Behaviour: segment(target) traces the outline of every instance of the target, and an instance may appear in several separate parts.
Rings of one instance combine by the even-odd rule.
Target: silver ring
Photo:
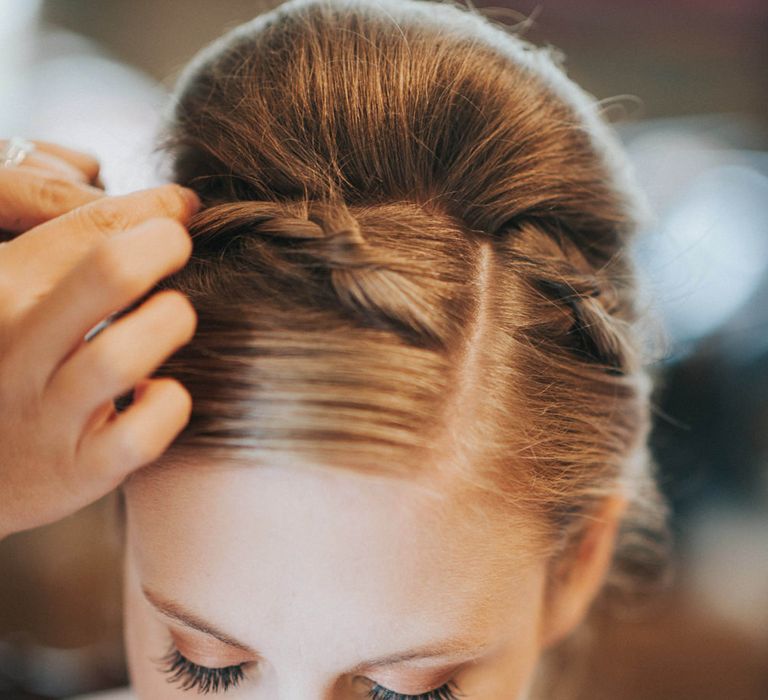
[[[20,165],[29,154],[34,151],[36,147],[34,143],[21,137],[15,136],[10,138],[0,154],[0,165],[3,167],[12,167]]]

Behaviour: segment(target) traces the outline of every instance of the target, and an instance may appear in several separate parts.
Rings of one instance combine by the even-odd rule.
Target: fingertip
[[[177,310],[176,315],[183,321],[186,328],[185,338],[184,342],[187,343],[193,338],[197,329],[198,319],[198,313],[191,299],[184,293],[180,290],[174,289],[168,289],[157,293],[168,295],[174,298],[173,304],[181,304],[182,308],[175,307]]]
[[[177,430],[173,439],[188,425],[192,414],[193,400],[191,394],[181,382],[175,379],[168,378],[169,382],[168,390],[173,393],[175,402],[178,406],[179,416],[180,416]]]
[[[185,386],[178,380],[172,377],[161,377],[154,380],[160,383],[164,391],[168,392],[173,398],[180,408],[180,412],[188,416],[191,412],[192,406],[192,398],[191,394]]]
[[[181,196],[185,203],[187,218],[197,212],[201,206],[201,200],[195,191],[187,187],[180,185],[175,185],[178,189]]]

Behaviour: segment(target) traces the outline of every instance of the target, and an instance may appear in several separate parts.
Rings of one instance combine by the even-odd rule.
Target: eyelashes
[[[196,689],[198,693],[223,692],[235,687],[245,679],[244,664],[215,668],[201,666],[184,657],[174,644],[170,649],[158,662],[169,683],[177,683],[181,689],[187,691]],[[404,695],[375,684],[367,693],[368,700],[459,700],[455,683],[450,681],[441,687],[420,695]]]
[[[438,688],[424,694],[414,695],[405,695],[389,690],[378,685],[374,685],[368,692],[367,697],[373,700],[457,700],[461,693],[457,695],[458,689],[453,681],[449,682]]]
[[[218,668],[212,668],[201,666],[192,662],[182,655],[173,645],[168,653],[159,661],[162,671],[167,674],[169,683],[178,683],[183,691],[197,689],[198,693],[221,692],[235,687],[246,677],[242,664]]]

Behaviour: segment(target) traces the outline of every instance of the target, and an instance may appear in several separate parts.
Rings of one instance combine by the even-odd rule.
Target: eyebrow
[[[489,645],[476,643],[462,639],[447,639],[421,646],[402,652],[380,657],[360,663],[350,669],[348,673],[356,673],[371,667],[388,666],[414,659],[444,657],[448,656],[457,657],[472,654],[474,658],[480,656],[482,652],[488,649]],[[175,601],[166,599],[142,585],[142,592],[147,600],[156,610],[182,624],[212,637],[228,645],[254,656],[260,655],[245,643],[239,641],[185,608]]]
[[[166,599],[142,585],[142,591],[146,599],[156,610],[182,624],[212,637],[228,645],[255,656],[259,655],[253,649],[212,625],[174,601]]]

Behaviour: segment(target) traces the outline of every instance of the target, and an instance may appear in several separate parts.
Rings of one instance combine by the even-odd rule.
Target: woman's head
[[[169,451],[127,483],[127,634],[133,678],[141,697],[181,697],[181,684],[226,687],[233,698],[363,698],[372,681],[406,696],[449,698],[425,693],[452,679],[467,699],[520,697],[541,653],[569,634],[582,619],[607,574],[619,519],[628,534],[638,513],[660,514],[647,449],[650,381],[643,364],[634,272],[626,247],[645,210],[624,156],[592,98],[567,79],[553,50],[538,48],[455,5],[427,2],[293,1],[226,34],[192,61],[181,76],[161,144],[171,158],[173,180],[197,190],[204,206],[189,224],[195,248],[189,265],[155,287],[182,289],[198,309],[198,333],[157,372],[179,378],[194,396],[193,418]],[[455,638],[469,648],[455,656],[371,666],[372,659]],[[170,686],[155,662],[171,641],[196,665],[229,668],[211,675],[172,655],[168,661],[180,684]],[[621,547],[613,560],[615,572],[623,561]]]

